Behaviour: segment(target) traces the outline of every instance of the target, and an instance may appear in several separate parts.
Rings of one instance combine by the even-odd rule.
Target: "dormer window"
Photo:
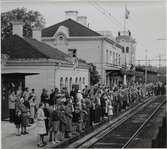
[[[59,40],[62,40],[60,41],[64,40],[64,36],[62,35],[60,35],[59,38]]]
[[[56,37],[56,44],[59,45],[66,45],[67,44],[66,37],[64,34],[58,34]]]

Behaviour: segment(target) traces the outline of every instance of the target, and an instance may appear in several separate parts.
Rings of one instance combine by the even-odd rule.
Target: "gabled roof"
[[[26,38],[22,38],[17,35],[13,35],[9,37],[2,40],[2,53],[4,54],[8,54],[10,58],[17,59],[39,59],[43,58],[50,59],[55,59],[59,60],[68,61],[64,58],[68,57],[68,55],[55,48],[52,47],[46,44],[41,42],[34,39]]]
[[[53,36],[56,32],[59,27],[60,26],[64,26],[68,28],[69,30],[69,36],[102,36],[102,35],[94,31],[83,25],[82,25],[79,23],[71,19],[68,19],[66,20],[51,26],[43,29],[42,32],[42,37],[53,37]]]

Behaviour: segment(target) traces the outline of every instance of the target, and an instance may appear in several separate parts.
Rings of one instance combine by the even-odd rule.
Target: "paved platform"
[[[33,124],[31,127],[27,127],[29,128],[27,129],[29,133],[28,135],[16,136],[16,131],[17,131],[14,124],[7,121],[1,121],[1,132],[2,136],[1,134],[2,148],[5,149],[34,149],[38,147],[36,147],[37,141],[37,132],[35,131],[36,125],[37,124]]]
[[[2,148],[5,149],[21,149],[19,148],[26,149],[36,149],[37,147],[37,141],[38,137],[36,129],[36,124],[34,124],[30,127],[28,127],[28,131],[29,133],[28,135],[16,136],[16,131],[17,131],[14,124],[9,122],[10,121],[2,121],[1,124],[2,136]],[[95,133],[108,126],[109,124],[109,123],[105,121],[103,122],[98,124],[94,126],[94,129],[91,128],[89,131],[79,134],[73,135],[71,138],[65,139],[59,143],[55,145],[48,141],[48,140],[49,137],[45,136],[47,144],[44,148],[60,148],[68,145],[81,138],[82,138],[82,141],[91,135],[93,136],[94,134]],[[120,116],[124,116],[132,107],[135,108],[135,106],[137,103],[134,104],[128,111],[120,113]],[[116,120],[119,117],[115,118],[114,118],[112,122]]]

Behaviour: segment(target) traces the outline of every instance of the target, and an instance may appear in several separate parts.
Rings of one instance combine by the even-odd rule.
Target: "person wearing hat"
[[[22,96],[20,100],[19,108],[21,112],[21,134],[23,135],[28,134],[28,131],[27,133],[26,128],[28,124],[28,110],[24,103],[24,99]]]

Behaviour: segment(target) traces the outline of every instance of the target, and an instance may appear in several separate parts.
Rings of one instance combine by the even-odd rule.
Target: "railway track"
[[[83,148],[124,148],[128,147],[128,144],[132,142],[135,138],[136,136],[144,127],[150,120],[164,103],[166,102],[165,98],[167,98],[165,96],[162,96],[158,97],[154,98],[156,99],[150,100],[140,105],[142,106],[138,107],[131,112],[115,122],[108,127],[102,131],[82,142],[81,142],[75,146],[70,146],[68,147]]]

